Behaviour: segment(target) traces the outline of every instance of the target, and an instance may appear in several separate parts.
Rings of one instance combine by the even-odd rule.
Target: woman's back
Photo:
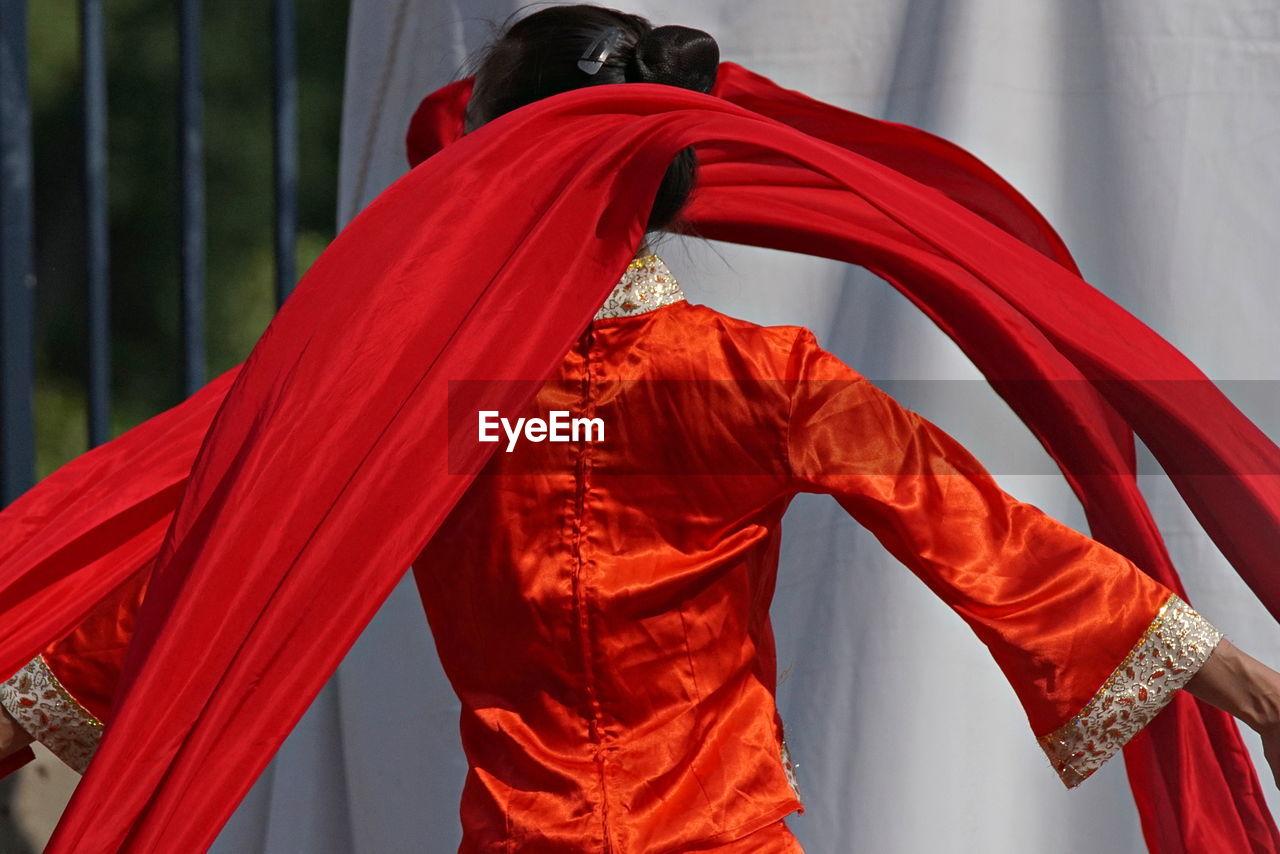
[[[759,327],[686,302],[664,264],[652,256],[637,261],[523,417],[550,420],[557,411],[566,441],[515,439],[494,423],[509,412],[485,416],[500,444],[481,473],[414,567],[443,664],[462,701],[462,736],[471,767],[463,797],[464,850],[577,851],[677,851],[738,839],[801,807],[789,778],[774,701],[775,661],[768,611],[776,574],[781,517],[792,494],[785,450],[789,401],[788,362],[800,329]],[[450,418],[467,442],[479,436],[484,387],[456,388]],[[573,440],[573,418],[598,419],[589,438],[584,423]]]

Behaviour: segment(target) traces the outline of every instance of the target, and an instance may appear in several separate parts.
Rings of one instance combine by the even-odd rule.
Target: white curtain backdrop
[[[1089,279],[1184,350],[1274,437],[1280,438],[1280,362],[1275,332],[1280,314],[1274,270],[1280,269],[1280,5],[1249,0],[788,0],[639,0],[626,7],[658,22],[699,26],[718,37],[723,56],[814,96],[851,109],[921,126],[967,147],[1020,188],[1061,231]],[[810,854],[833,852],[1144,852],[1121,759],[1073,792],[1064,790],[1040,752],[1010,688],[968,628],[828,499],[802,495],[788,517],[774,616],[783,675],[778,695],[808,812],[788,820]],[[457,742],[456,703],[442,676],[412,583],[406,580],[369,628],[220,837],[218,852],[454,852],[460,835],[456,808],[465,767]],[[1040,448],[957,349],[887,285],[858,269],[816,259],[675,239],[661,250],[692,300],[756,322],[808,325],[831,351],[968,444],[1011,492],[1084,531],[1079,506]],[[420,96],[453,78],[463,61],[518,4],[493,0],[353,0],[348,48],[339,215],[344,222],[404,171],[403,133]],[[1164,478],[1154,473],[1143,482],[1195,605],[1243,648],[1280,665],[1280,631],[1199,529]],[[1244,733],[1262,769],[1258,740]]]

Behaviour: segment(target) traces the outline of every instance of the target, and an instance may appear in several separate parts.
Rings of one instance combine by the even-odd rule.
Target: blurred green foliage
[[[108,77],[113,436],[182,399],[180,370],[177,132],[177,4],[169,0],[107,0],[105,4]],[[272,115],[272,35],[269,3],[206,3],[202,12],[208,236],[206,319],[209,378],[244,359],[274,313]],[[37,477],[41,477],[86,449],[83,173],[83,128],[77,0],[42,0],[28,4],[36,183],[37,343]],[[299,28],[300,230],[298,257],[300,275],[332,238],[336,203],[337,161],[348,1],[297,0]]]

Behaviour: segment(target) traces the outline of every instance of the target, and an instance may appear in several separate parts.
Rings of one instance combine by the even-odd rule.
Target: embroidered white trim
[[[801,796],[795,771],[796,765],[792,759],[787,745],[784,738],[780,744],[780,751],[783,768],[787,781],[797,800],[804,801]]]
[[[650,254],[633,259],[622,277],[596,314],[594,320],[637,315],[686,299],[678,282],[658,255]]]
[[[1077,786],[1116,753],[1170,701],[1176,691],[1186,685],[1208,658],[1222,636],[1221,632],[1176,595],[1171,595],[1134,647],[1081,712],[1054,732],[1038,740],[1065,785],[1070,788]]]
[[[21,727],[70,767],[83,774],[101,739],[103,724],[70,695],[53,674],[42,656],[38,656],[0,686],[0,702]]]

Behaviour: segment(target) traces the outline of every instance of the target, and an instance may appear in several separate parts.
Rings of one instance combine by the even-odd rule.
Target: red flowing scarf
[[[153,559],[154,573],[103,742],[47,850],[190,850],[207,846],[376,610],[472,479],[448,468],[446,394],[450,379],[543,378],[557,365],[631,258],[665,167],[680,148],[697,145],[702,168],[687,220],[703,236],[842,259],[869,268],[903,292],[962,347],[1058,462],[1086,508],[1092,533],[1181,594],[1183,590],[1133,478],[1133,431],[1151,448],[1209,534],[1274,615],[1280,615],[1280,590],[1265,573],[1280,541],[1280,451],[1176,349],[1081,279],[1062,243],[1029,203],[971,155],[920,130],[837,110],[726,62],[712,96],[647,83],[592,87],[541,100],[460,136],[467,81],[446,87],[424,101],[411,130],[410,153],[424,161],[363,210],[314,264],[244,363],[177,407],[63,467],[0,514],[0,664],[12,672],[71,627],[106,593]],[[1233,721],[1183,694],[1126,748],[1126,762],[1152,852],[1280,851],[1280,843]],[[533,385],[512,383],[501,407],[519,408]]]

